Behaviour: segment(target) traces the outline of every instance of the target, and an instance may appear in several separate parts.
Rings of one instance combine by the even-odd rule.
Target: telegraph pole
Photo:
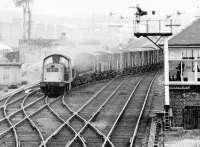
[[[171,23],[164,26],[169,27],[170,27],[171,31],[172,34],[173,32],[173,27],[178,27],[182,25],[178,24],[173,24],[173,20],[171,18],[170,22]]]
[[[26,40],[30,40],[31,34],[31,24],[32,26],[31,22],[32,24],[31,18],[32,20],[31,10],[31,6],[30,6],[33,0],[13,0],[15,4],[16,7],[22,7],[23,11],[23,39]]]

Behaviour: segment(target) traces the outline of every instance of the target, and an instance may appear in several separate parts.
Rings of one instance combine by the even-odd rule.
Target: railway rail
[[[90,146],[89,144],[91,143],[91,142],[87,140],[83,133],[85,130],[89,129],[93,132],[92,136],[96,136],[93,134],[96,134],[97,138],[101,140],[99,143],[103,146],[109,145],[114,146],[110,139],[111,134],[114,130],[123,114],[128,104],[131,99],[137,88],[141,83],[143,80],[143,85],[145,80],[147,80],[148,79],[142,77],[140,80],[135,80],[137,81],[136,86],[132,92],[131,93],[127,100],[124,101],[125,104],[119,113],[119,115],[116,115],[116,120],[110,129],[109,133],[106,133],[102,131],[102,130],[95,126],[95,124],[93,120],[96,120],[103,108],[105,109],[105,104],[108,108],[109,104],[108,103],[111,98],[116,99],[116,98],[117,97],[113,98],[114,96],[122,85],[124,82],[125,84],[124,79],[121,79],[120,83],[116,84],[117,86],[114,90],[110,95],[103,99],[102,97],[105,97],[105,93],[104,94],[104,95],[100,92],[105,92],[105,90],[103,87],[102,90],[101,90],[81,107],[78,111],[75,111],[71,110],[69,106],[62,100],[62,105],[64,105],[73,115],[67,119],[66,118],[66,122],[63,118],[63,122],[65,121],[62,126],[57,129],[47,140],[47,142],[51,142],[50,141],[53,137],[57,138],[57,134],[63,129],[63,127],[67,125],[68,127],[73,128],[75,129],[74,134],[75,134],[73,138],[69,141],[67,141],[66,146],[75,146],[80,143],[80,146]],[[101,102],[98,102],[97,98],[100,97]],[[89,116],[85,113],[89,111],[90,110]],[[154,78],[149,81],[149,82],[153,83],[152,82]],[[91,146],[93,145],[97,146],[97,144],[92,144]],[[87,111],[84,112],[84,109],[87,109]],[[55,142],[56,138],[52,142],[56,143]],[[93,115],[90,113],[94,111]],[[151,87],[151,84],[147,86]],[[102,95],[99,96],[98,94],[102,94]],[[147,98],[149,96],[146,96],[146,100]],[[109,85],[107,88],[109,89]],[[91,106],[93,106],[93,110],[92,108]],[[109,130],[109,129],[105,129],[105,130]],[[132,136],[130,136],[129,141],[131,137]],[[94,137],[92,140],[94,141]],[[149,77],[152,78],[152,76]],[[110,103],[112,103],[111,100]],[[120,98],[123,99],[125,98]],[[77,123],[74,122],[79,122]]]
[[[7,112],[7,106],[11,104],[15,104],[16,107],[16,102],[18,102],[18,99],[11,102],[8,101],[12,98],[11,96],[7,98],[5,102],[3,107],[4,113],[4,118],[0,120],[0,122],[1,126],[4,126],[4,129],[2,128],[0,133],[0,137],[6,136],[11,130],[14,135],[15,141],[15,145],[16,147],[20,147],[21,145],[20,136],[19,138],[19,133],[17,133],[17,128],[18,130],[21,126],[26,126],[28,122],[29,126],[33,129],[34,132],[36,130],[38,133],[39,139],[40,137],[42,141],[43,136],[41,136],[41,132],[40,130],[30,118],[41,112],[41,111],[47,107],[47,105],[43,105],[44,104],[40,102],[43,101],[44,101],[44,96],[34,98],[37,99],[31,102],[26,102],[28,104],[24,105],[25,103],[25,102],[29,97],[30,99],[30,95],[36,91],[34,91],[30,94],[28,94],[25,96],[20,97],[19,99],[23,99],[23,100],[20,107],[22,107],[21,108],[9,114]],[[37,105],[38,109],[34,111],[33,111],[29,114],[27,114],[26,110],[31,108],[29,107],[34,107],[34,105]],[[52,100],[51,104],[52,103],[58,100],[59,98],[56,99]],[[23,127],[23,131],[25,131],[27,127]],[[39,106],[38,107],[39,102],[41,105]],[[6,128],[5,126],[6,124],[7,126]]]
[[[30,99],[29,95],[24,95],[18,98],[14,97],[16,95],[14,94],[11,96],[6,97],[8,98],[2,98],[6,101],[4,101],[4,105],[2,107],[4,110],[4,118],[0,120],[0,122],[5,124],[9,124],[10,126],[5,129],[5,126],[4,129],[6,130],[2,130],[0,133],[0,137],[5,136],[8,132],[13,131],[14,133],[15,142],[15,146],[20,146],[20,140],[16,130],[19,126],[26,122],[30,122],[29,123],[33,129],[37,131],[41,140],[42,143],[45,147],[44,135],[40,132],[42,132],[38,126],[36,124],[31,117],[33,117],[39,113],[46,108],[49,108],[47,102],[47,100],[45,100],[46,103],[41,103],[44,99],[44,95],[43,97],[34,97],[36,100],[28,102],[27,104],[28,98]],[[13,112],[9,114],[6,112],[8,108],[9,105],[13,105],[13,108],[15,108],[14,112]],[[19,119],[19,121],[13,122],[12,123],[11,117]],[[22,113],[22,111],[24,116],[21,115],[20,118],[18,116],[14,116],[18,114],[18,113]],[[50,105],[51,104],[56,101],[60,99],[59,98],[52,102],[50,102]],[[34,109],[30,108],[31,106],[35,108]],[[20,109],[19,104],[21,104],[21,108]],[[39,107],[38,107],[40,103],[41,106]],[[8,121],[8,123],[6,122],[3,121]],[[24,104],[27,103],[26,105]],[[34,106],[35,105],[37,106]],[[38,111],[35,111],[36,110]]]
[[[147,103],[149,94],[150,91],[153,83],[157,75],[157,74],[153,73],[149,75],[144,77],[137,86],[136,88],[131,94],[128,100],[124,106],[118,117],[118,118],[109,133],[108,136],[111,140],[114,146],[127,146],[131,147],[135,146],[141,146],[141,141],[140,143],[139,141],[137,145],[135,143],[136,137],[137,139],[139,125],[141,124],[141,120]]]
[[[11,96],[7,98],[5,102],[3,107],[4,113],[4,118],[0,120],[0,123],[1,125],[7,123],[9,124],[9,128],[8,126],[7,129],[2,131],[2,129],[0,135],[1,137],[5,135],[7,133],[12,130],[14,134],[15,140],[15,146],[20,146],[20,141],[19,136],[17,132],[17,128],[21,125],[21,123],[26,121],[26,117],[22,115],[24,110],[25,109],[32,106],[34,104],[41,100],[42,100],[43,96],[41,97],[35,97],[36,100],[28,104],[24,107],[22,107],[23,104],[25,100],[29,98],[32,93],[36,92],[34,91],[30,94],[24,95],[16,99]],[[8,106],[9,106],[12,105],[16,108],[13,112],[8,114]],[[20,103],[17,102],[22,100],[24,101]],[[12,99],[12,100],[10,103],[9,101]],[[23,125],[25,126],[24,123]],[[22,120],[24,121],[21,121]]]
[[[101,93],[106,91],[105,90],[107,87],[108,91],[112,89],[110,88],[113,88],[113,82],[115,82],[114,87],[118,87],[120,86],[116,86],[121,82],[122,79],[120,77],[120,81],[119,78],[117,81],[113,80],[111,81],[100,89],[97,93],[90,98],[83,106],[76,111],[73,111],[65,102],[63,98],[62,101],[62,105],[72,114],[67,120],[66,119],[64,124],[63,122],[63,126],[62,124],[51,136],[50,135],[46,141],[47,142],[57,135],[64,126],[65,128],[66,122],[69,127],[70,126],[72,126],[69,124],[73,124],[69,121],[71,121],[76,117],[81,120],[81,124],[82,122],[87,123],[87,120],[86,120],[79,115],[77,114],[81,111],[89,104],[91,104],[91,102],[94,102],[94,99],[101,94],[102,96],[103,94]],[[85,143],[85,142],[82,138],[81,136],[80,138],[80,133],[75,133],[75,135],[72,140],[67,142],[66,145],[69,146],[70,146],[71,143],[75,141],[73,140],[77,138],[75,137],[78,137],[78,143],[83,144],[81,145],[86,146]],[[117,90],[116,88],[115,91]],[[105,97],[105,92],[104,95]],[[43,146],[42,144],[41,146]]]
[[[102,135],[103,144],[101,144],[101,142],[96,143],[92,137],[94,134],[91,135],[87,130],[87,135],[83,135],[88,145],[89,146],[115,146],[113,143],[112,134],[118,126],[120,124],[121,118],[125,113],[125,111],[129,108],[127,107],[130,101],[133,100],[138,99],[137,101],[140,100],[140,104],[138,107],[138,102],[134,102],[135,106],[135,108],[139,108],[140,112],[138,112],[139,116],[134,119],[136,120],[132,120],[127,123],[132,123],[137,120],[137,123],[135,123],[135,126],[123,127],[128,129],[125,132],[129,130],[133,131],[133,135],[129,135],[129,141],[122,145],[126,147],[129,142],[132,147],[135,140],[135,137],[137,133],[139,122],[140,124],[141,117],[143,113],[151,86],[154,79],[155,79],[155,75],[153,74],[150,76],[146,76],[144,79],[143,77],[138,80],[133,90],[128,98],[125,102],[125,106],[121,109],[119,104],[122,103],[120,100],[119,96],[112,101],[110,98],[114,98],[114,93],[111,97],[110,95],[99,108],[88,121],[89,123],[87,124],[92,124],[89,126],[92,126],[94,130],[97,129],[98,131],[97,130],[98,133]],[[98,128],[93,125],[95,121],[98,122],[97,119],[98,116],[100,121],[101,120],[105,119],[105,115],[101,115],[100,113],[104,113],[110,111],[108,110],[112,111],[113,109],[112,104],[114,107],[114,100],[115,102],[119,101],[116,106],[119,107],[120,112],[117,116],[117,118],[111,127],[107,124],[107,125],[108,126],[103,129]],[[112,113],[112,115],[108,117],[110,120],[114,120],[111,116],[116,116]],[[80,132],[82,133],[83,132],[85,128],[82,128]],[[141,106],[141,102],[145,102],[142,104],[142,108]],[[116,110],[113,112],[115,113],[118,111]],[[121,97],[122,101],[123,100],[125,99]],[[141,88],[145,90],[141,91]],[[136,94],[141,94],[141,96],[140,96]],[[103,108],[104,110],[106,111],[102,112]],[[121,134],[122,137],[125,134]],[[122,146],[121,144],[116,146]],[[149,85],[145,87],[144,86],[144,85]],[[139,98],[134,97],[139,96]],[[106,107],[109,109],[105,109],[105,107]],[[73,141],[75,142],[75,138]],[[99,130],[101,133],[98,132]],[[117,134],[121,132],[116,133]]]
[[[15,94],[6,98],[3,98],[2,104],[0,107],[4,117],[0,119],[0,139],[9,134],[11,135],[16,147],[24,146],[26,142],[23,135],[23,131],[29,130],[34,137],[29,143],[33,146],[47,147],[60,146],[81,146],[85,147],[90,146],[102,146],[100,147],[109,146],[113,147],[116,146],[130,146],[128,147],[139,146],[141,143],[141,139],[137,135],[142,133],[138,133],[145,107],[148,102],[148,98],[153,82],[158,74],[154,72],[150,72],[143,75],[125,76],[116,77],[103,86],[79,108],[75,110],[71,108],[70,104],[66,103],[66,93],[58,98],[49,98],[42,95],[36,90],[16,96]],[[51,127],[45,126],[45,118],[41,118],[44,116],[49,118],[47,119],[51,121]]]

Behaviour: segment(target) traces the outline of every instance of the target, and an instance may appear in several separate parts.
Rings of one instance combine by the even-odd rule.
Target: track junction
[[[0,99],[0,146],[19,147],[23,146],[40,147],[68,146],[87,147],[112,147],[139,146],[143,145],[144,135],[146,132],[145,127],[147,118],[143,117],[144,112],[150,111],[151,102],[148,98],[154,81],[160,73],[156,72],[145,72],[147,73],[124,76],[119,76],[113,79],[102,81],[83,87],[76,88],[70,93],[66,93],[63,95],[56,98],[50,98],[43,95],[37,85],[28,90],[21,90],[4,98]]]

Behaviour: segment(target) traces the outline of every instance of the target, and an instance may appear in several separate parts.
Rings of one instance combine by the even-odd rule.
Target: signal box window
[[[181,61],[169,61],[169,81],[181,81],[181,76],[182,78],[181,73]]]

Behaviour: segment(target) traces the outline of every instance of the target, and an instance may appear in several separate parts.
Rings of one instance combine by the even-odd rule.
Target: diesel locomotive
[[[60,95],[61,94],[65,91],[69,91],[71,88],[71,84],[74,78],[74,74],[72,68],[71,60],[70,58],[60,54],[53,54],[44,58],[42,68],[42,77],[40,85],[41,90],[47,95],[51,97],[52,96]]]

